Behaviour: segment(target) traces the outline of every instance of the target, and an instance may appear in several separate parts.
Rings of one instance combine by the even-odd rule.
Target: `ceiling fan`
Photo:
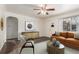
[[[47,4],[42,4],[44,5],[40,5],[42,6],[38,9],[32,9],[35,10],[39,10],[38,14],[37,12],[38,16],[40,14],[48,15],[49,14],[48,11],[54,11],[56,9],[54,8],[47,8]]]

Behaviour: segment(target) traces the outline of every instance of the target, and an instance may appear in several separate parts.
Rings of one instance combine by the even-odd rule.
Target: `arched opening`
[[[6,23],[6,32],[7,30],[6,34],[7,38],[6,36],[7,40],[18,40],[18,19],[15,17],[9,16],[8,18],[7,16]]]

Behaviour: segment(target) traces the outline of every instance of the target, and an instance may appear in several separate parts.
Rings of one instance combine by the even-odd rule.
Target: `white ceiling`
[[[8,11],[17,13],[25,15],[33,16],[38,17],[42,17],[40,18],[44,17],[42,18],[47,17],[57,15],[63,13],[76,10],[79,9],[79,5],[77,4],[49,4],[48,3],[47,8],[55,8],[55,11],[51,11],[47,12],[50,14],[48,15],[41,15],[43,14],[37,15],[37,14],[39,11],[32,10],[35,8],[39,8],[40,6],[41,5],[33,4],[7,4],[6,7],[7,12]]]

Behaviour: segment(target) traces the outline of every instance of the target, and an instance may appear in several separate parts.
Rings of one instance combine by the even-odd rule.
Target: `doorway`
[[[9,16],[8,18],[7,16],[6,25],[7,29],[5,30],[7,30],[6,34],[7,38],[8,41],[8,39],[11,40],[18,40],[18,19],[15,17]]]

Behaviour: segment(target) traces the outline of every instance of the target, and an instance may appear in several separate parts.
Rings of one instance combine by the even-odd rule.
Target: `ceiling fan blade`
[[[46,15],[48,15],[48,12],[46,12]]]
[[[32,9],[35,10],[41,10],[39,9]]]
[[[45,9],[48,11],[54,11],[56,9],[53,8],[49,8],[51,9]]]
[[[37,15],[38,15],[42,12],[38,12]]]

